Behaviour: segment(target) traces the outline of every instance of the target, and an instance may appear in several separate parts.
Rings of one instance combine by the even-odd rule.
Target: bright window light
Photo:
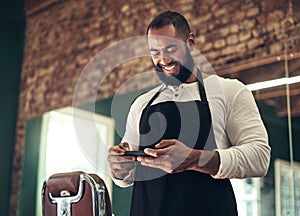
[[[294,76],[296,77],[282,78],[277,79],[261,82],[255,83],[246,85],[247,88],[251,91],[253,91],[268,88],[283,85],[287,84],[291,84],[295,83],[300,82],[300,76]]]
[[[113,145],[114,139],[114,123],[112,119],[108,117],[70,107],[46,113],[43,117],[43,124],[41,137],[40,152],[38,176],[37,203],[36,215],[41,215],[41,189],[44,181],[53,174],[58,173],[77,171],[82,171],[88,173],[94,173],[104,180],[111,196],[112,194],[112,184],[109,172],[107,157],[108,148]],[[78,131],[81,136],[81,143],[78,137]],[[76,118],[76,131],[74,124]],[[72,114],[76,112],[76,116]],[[94,127],[94,131],[90,129]]]
[[[261,209],[260,202],[261,204],[260,195],[260,179],[256,178],[249,178],[247,179],[230,179],[236,198],[239,215],[244,216],[257,216],[261,215],[260,212],[260,207]]]

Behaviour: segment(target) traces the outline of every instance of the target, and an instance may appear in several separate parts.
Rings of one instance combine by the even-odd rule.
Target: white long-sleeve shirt
[[[209,105],[212,117],[212,123],[217,149],[220,156],[220,167],[218,172],[213,178],[235,178],[258,177],[264,176],[268,170],[270,158],[270,147],[268,143],[268,137],[256,104],[252,94],[242,83],[237,80],[222,78],[216,75],[211,75],[204,79],[204,84]],[[130,109],[127,120],[126,129],[122,142],[128,142],[133,151],[138,149],[139,139],[139,123],[142,112],[149,101],[161,86],[160,86],[142,95],[135,100]],[[167,86],[160,94],[159,97],[151,104],[155,104],[167,101],[182,101],[201,100],[200,97],[197,82],[188,84],[182,84],[178,87]],[[117,185],[124,187],[129,185],[133,182],[114,180]]]

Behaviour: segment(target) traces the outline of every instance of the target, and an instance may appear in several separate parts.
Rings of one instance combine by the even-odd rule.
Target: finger
[[[144,164],[148,166],[157,167],[162,165],[163,163],[160,159],[145,157],[138,157],[140,158],[136,160],[140,161],[143,166]]]
[[[164,154],[165,154],[170,151],[171,147],[170,146],[165,148],[160,149],[156,149],[146,148],[144,151],[145,153],[153,157],[158,157]]]
[[[123,163],[132,162],[136,161],[136,157],[132,156],[123,156],[115,155],[111,155],[109,156],[108,157],[108,161],[112,163]]]
[[[110,156],[111,155],[121,155],[125,154],[125,150],[120,148],[119,146],[114,146],[110,148],[108,152]]]
[[[141,162],[141,165],[149,167],[163,170],[169,173],[172,171],[171,169],[167,167],[163,164],[157,162],[153,162],[154,161],[150,162]]]
[[[153,149],[146,148],[145,150],[144,148],[144,152],[149,155],[153,157],[158,157],[158,153],[157,150]],[[147,158],[145,157],[139,157],[142,158]]]
[[[116,169],[121,169],[128,170],[129,167],[130,169],[134,167],[135,166],[137,162],[135,161],[128,161],[126,162],[120,162],[122,163],[114,162],[110,163],[111,168]]]
[[[163,140],[159,143],[154,146],[157,148],[165,148],[169,146],[175,145],[177,141],[176,139],[166,139],[168,140]]]
[[[126,142],[122,142],[124,143],[120,143],[119,146],[120,148],[126,151],[129,151],[130,149],[129,144]]]
[[[137,157],[137,161],[142,162],[144,162],[156,164],[164,164],[166,161],[167,160],[169,159],[169,155],[164,155],[156,158],[154,157],[145,157],[141,156]]]
[[[160,168],[160,166],[158,164],[146,162],[141,162],[141,165],[154,168]]]

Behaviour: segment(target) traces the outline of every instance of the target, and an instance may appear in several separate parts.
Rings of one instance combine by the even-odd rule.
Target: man
[[[219,215],[237,215],[236,202],[229,178],[261,177],[265,175],[269,166],[270,150],[266,131],[251,93],[239,81],[226,79],[213,75],[202,74],[197,64],[197,56],[194,56],[195,37],[183,15],[170,11],[166,11],[157,16],[148,26],[147,31],[148,42],[154,67],[164,84],[138,97],[132,105],[128,116],[125,134],[122,143],[109,149],[108,159],[114,180],[118,184],[125,187],[133,184],[133,191],[131,209],[131,215]],[[137,149],[142,150],[146,154],[141,156],[126,153]]]

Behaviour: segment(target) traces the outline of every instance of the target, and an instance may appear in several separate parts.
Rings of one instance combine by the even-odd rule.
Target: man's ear
[[[192,33],[189,33],[189,35],[187,39],[187,43],[190,47],[192,49],[195,45],[195,37],[194,33],[190,32]]]

